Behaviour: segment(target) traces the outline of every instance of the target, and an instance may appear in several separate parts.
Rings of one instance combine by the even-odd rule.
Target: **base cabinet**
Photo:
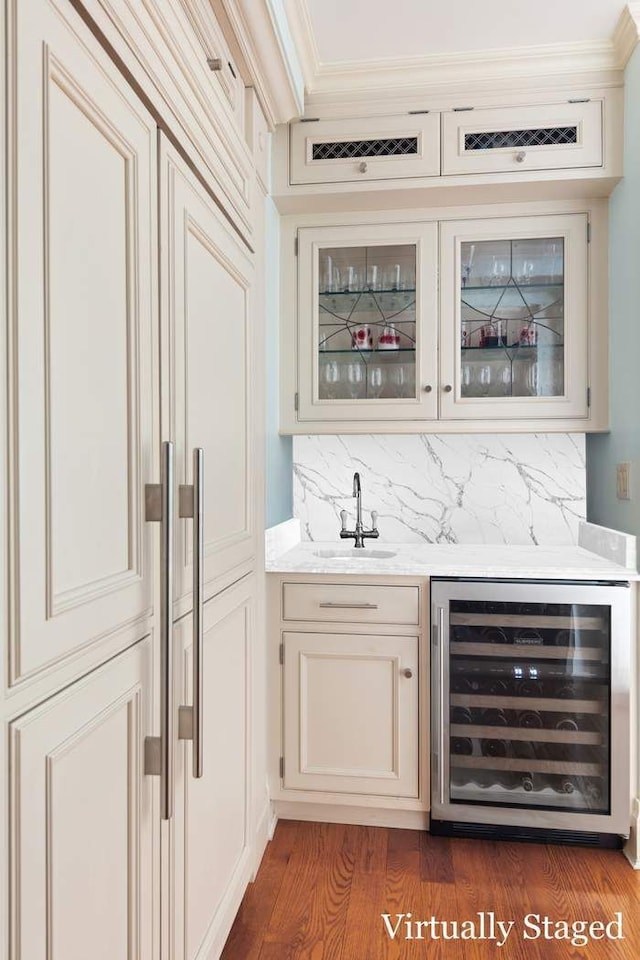
[[[253,578],[249,578],[205,604],[203,654],[203,776],[196,780],[192,774],[192,741],[180,740],[176,752],[175,816],[172,822],[173,902],[172,960],[203,960],[219,956],[254,866],[250,823],[251,677],[253,634]],[[192,704],[192,666],[191,617],[186,617],[174,629],[174,641],[178,656],[176,704]]]
[[[274,759],[271,793],[278,816],[344,822],[384,823],[390,826],[424,826],[429,794],[428,737],[429,666],[422,635],[427,616],[428,581],[397,577],[391,581],[376,577],[289,574],[284,577],[269,576],[269,605],[272,618],[271,634],[280,648],[273,650],[271,741]]]
[[[284,633],[284,788],[417,798],[419,790],[418,705],[418,638],[311,633]]]
[[[12,957],[29,960],[58,957],[68,960],[111,960],[128,957],[149,960],[157,956],[153,924],[159,908],[158,856],[159,818],[154,806],[155,781],[143,774],[144,737],[152,730],[152,642],[150,636],[101,668],[24,715],[10,726],[12,866],[10,884]]]

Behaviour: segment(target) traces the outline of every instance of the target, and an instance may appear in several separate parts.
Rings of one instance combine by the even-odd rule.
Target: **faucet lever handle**
[[[347,519],[348,515],[346,509],[344,509],[340,511],[340,516],[341,520],[342,528],[343,531],[347,529]]]
[[[377,529],[378,512],[372,509],[371,514],[372,529]]]

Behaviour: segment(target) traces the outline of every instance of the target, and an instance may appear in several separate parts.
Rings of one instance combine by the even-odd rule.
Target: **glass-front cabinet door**
[[[427,419],[437,416],[437,273],[437,226],[432,223],[417,223],[300,229],[298,237],[298,419],[314,421],[360,421]]]
[[[448,222],[441,225],[441,415],[445,418],[572,418],[588,416],[587,369],[587,216],[581,214]]]

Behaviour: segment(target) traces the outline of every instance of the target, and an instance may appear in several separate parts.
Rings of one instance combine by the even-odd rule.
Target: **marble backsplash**
[[[415,435],[297,436],[293,442],[293,480],[294,516],[300,520],[303,540],[335,541],[340,528],[340,510],[347,509],[351,527],[356,506],[351,495],[353,472],[361,473],[364,524],[370,526],[370,510],[376,510],[382,542],[487,543],[557,545],[578,543],[578,525],[586,516],[585,439],[583,434],[520,434],[516,435]]]

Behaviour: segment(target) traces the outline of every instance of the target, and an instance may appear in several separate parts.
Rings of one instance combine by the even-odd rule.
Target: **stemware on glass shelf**
[[[317,351],[319,399],[336,400],[388,399],[412,397],[415,393],[416,337],[416,278],[417,248],[415,243],[323,248],[318,251],[318,320]],[[330,356],[340,363],[341,375],[337,384],[334,367],[326,365]],[[395,354],[401,354],[403,370],[399,373],[394,365]]]
[[[510,239],[462,242],[460,253],[460,388],[462,397],[491,397],[562,396],[564,391],[564,244],[562,237]]]

